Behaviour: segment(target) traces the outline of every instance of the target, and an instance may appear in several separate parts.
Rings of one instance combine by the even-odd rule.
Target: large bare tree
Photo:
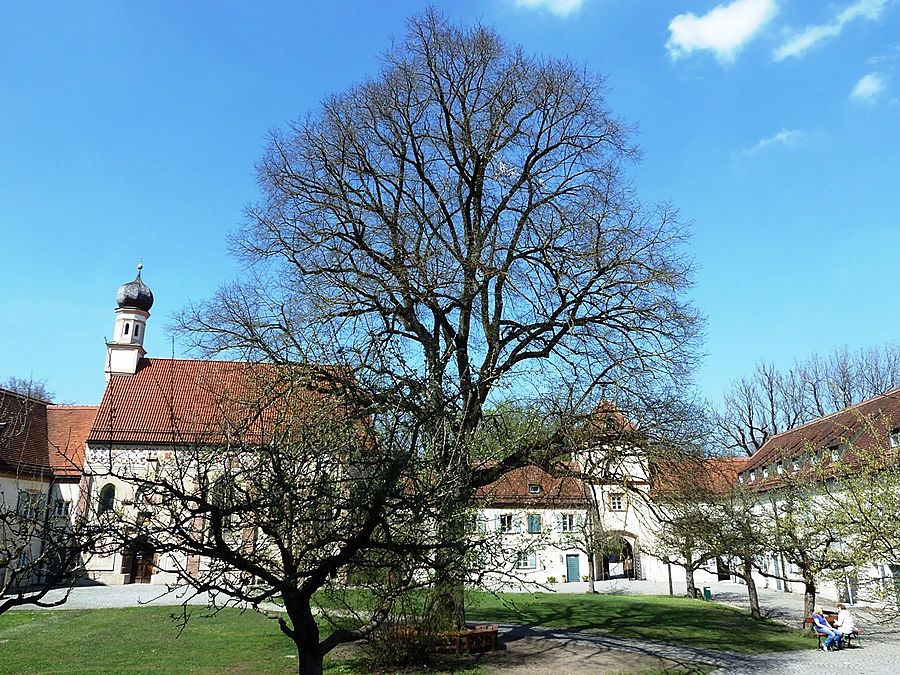
[[[437,518],[444,542],[464,538],[464,524],[452,515],[475,491],[512,468],[534,463],[547,467],[570,451],[562,431],[535,442],[512,444],[490,460],[473,450],[487,409],[500,398],[541,399],[561,415],[589,411],[604,398],[630,413],[629,404],[654,401],[686,381],[701,320],[682,295],[690,282],[690,263],[682,249],[687,232],[668,205],[647,207],[637,198],[623,169],[637,154],[626,129],[605,104],[603,79],[568,61],[528,55],[485,26],[458,27],[430,10],[410,20],[407,35],[385,53],[379,75],[323,102],[321,107],[273,136],[258,169],[262,200],[248,209],[248,223],[233,240],[248,269],[245,278],[223,287],[211,302],[187,310],[180,325],[206,352],[229,352],[276,362],[341,365],[321,371],[322,379],[354,381],[368,396],[358,404],[400,410],[418,422],[415,452],[455,471],[452,494],[446,494],[447,517]],[[438,586],[451,622],[462,622],[461,558],[452,548],[436,564],[445,573]]]

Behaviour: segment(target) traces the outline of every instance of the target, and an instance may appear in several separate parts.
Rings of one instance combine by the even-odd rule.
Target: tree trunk
[[[319,652],[317,644],[315,649],[304,649],[297,643],[297,649],[299,661],[299,675],[322,675],[323,671],[323,660],[322,656]]]
[[[805,585],[804,602],[804,615],[803,619],[805,627],[805,619],[813,614],[815,610],[816,590],[815,582],[809,578],[805,578],[804,581]]]
[[[595,586],[595,569],[596,571],[595,555],[593,552],[589,552],[587,558],[588,556],[589,580],[589,593],[596,593]]]
[[[284,619],[279,619],[279,625],[283,633],[292,639],[296,647],[298,658],[298,671],[300,675],[323,675],[323,654],[320,649],[319,638],[319,630],[307,598],[305,602],[294,594],[283,593],[284,606],[292,625],[288,626]]]
[[[464,590],[465,572],[463,555],[454,548],[439,550],[436,557],[435,581],[431,606],[436,627],[449,630],[462,630],[465,625],[465,609]],[[465,530],[452,520],[440,524],[441,538],[443,542],[461,542],[461,551],[465,541]]]
[[[688,596],[692,598],[696,598],[696,589],[694,577],[694,570],[690,566],[686,566],[685,569],[687,588],[687,592]]]
[[[742,577],[746,583],[751,614],[752,618],[757,619],[762,619],[757,589],[752,573],[752,564],[750,558],[744,558],[742,563],[743,569]]]

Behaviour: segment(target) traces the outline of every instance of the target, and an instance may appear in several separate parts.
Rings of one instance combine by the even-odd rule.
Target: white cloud
[[[798,57],[819,42],[840,35],[846,25],[857,19],[876,20],[891,0],[857,0],[841,11],[829,23],[811,25],[790,36],[773,54],[774,60],[780,61],[790,57]]]
[[[583,4],[585,0],[515,0],[515,5],[522,8],[540,10],[546,11],[557,16],[564,17],[579,10]]]
[[[851,93],[851,98],[865,102],[873,102],[878,95],[884,90],[885,86],[883,78],[877,73],[871,73],[862,77],[855,85]]]
[[[692,13],[681,14],[674,17],[669,24],[670,37],[666,45],[671,58],[676,59],[687,55],[696,50],[711,50],[721,62],[733,62],[742,47],[778,12],[775,0],[735,0],[731,3],[718,5],[706,14],[699,17]]]
[[[744,155],[753,155],[770,146],[776,145],[785,146],[794,146],[801,142],[805,139],[805,135],[801,130],[793,129],[782,129],[777,133],[770,137],[762,139],[753,146],[743,151]]]

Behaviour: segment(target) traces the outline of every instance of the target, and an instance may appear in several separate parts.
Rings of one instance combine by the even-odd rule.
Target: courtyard
[[[668,596],[658,583],[620,581],[600,582],[600,594],[566,593],[471,595],[469,617],[500,625],[500,651],[469,657],[451,657],[438,663],[438,672],[509,673],[613,673],[636,672],[698,673],[805,672],[824,669],[863,673],[891,673],[900,655],[900,642],[893,627],[879,624],[862,608],[856,609],[865,633],[859,647],[826,654],[816,649],[814,639],[794,630],[802,614],[802,596],[761,589],[762,603],[769,620],[758,624],[749,620],[743,586],[724,581],[711,587],[716,602],[704,603]],[[214,673],[296,672],[296,654],[272,620],[256,612],[229,609],[207,619],[205,595],[191,599],[192,618],[183,629],[172,618],[181,615],[183,598],[161,586],[137,585],[115,587],[89,586],[76,588],[61,609],[13,611],[0,617],[0,641],[4,656],[0,672],[67,673],[110,672],[173,672]],[[326,658],[326,673],[358,673],[370,671],[363,649],[349,644]]]

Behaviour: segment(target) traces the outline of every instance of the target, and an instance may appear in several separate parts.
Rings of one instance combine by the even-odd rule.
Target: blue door
[[[567,582],[575,582],[580,581],[579,556],[578,554],[568,554],[566,557]]]

